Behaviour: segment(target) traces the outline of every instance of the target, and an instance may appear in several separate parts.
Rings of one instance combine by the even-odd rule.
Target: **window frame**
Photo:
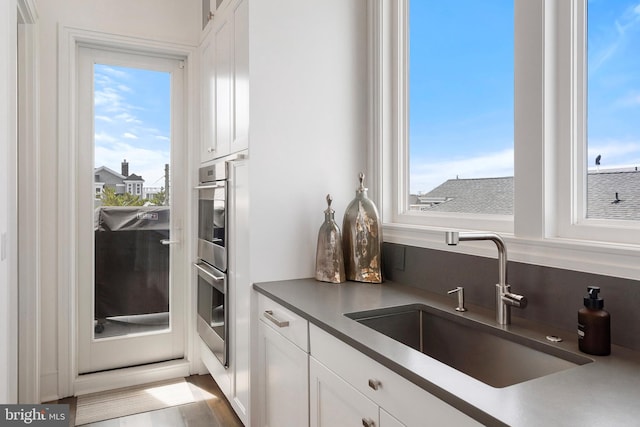
[[[408,196],[407,101],[407,34],[403,31],[408,25],[408,0],[374,0],[370,9],[371,150],[369,160],[374,180],[370,194],[379,204],[383,225],[384,240],[388,242],[495,257],[494,248],[472,242],[450,249],[444,242],[444,229],[490,230],[501,234],[509,246],[510,260],[592,273],[639,279],[640,221],[600,220],[584,218],[586,198],[586,143],[585,138],[586,84],[585,61],[586,23],[585,18],[586,0],[559,2],[552,0],[514,1],[514,152],[514,217],[465,214],[421,214],[404,212]]]

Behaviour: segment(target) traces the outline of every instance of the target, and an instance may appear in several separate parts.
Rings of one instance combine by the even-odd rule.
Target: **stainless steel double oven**
[[[195,265],[198,273],[197,296],[197,330],[200,336],[224,367],[228,367],[229,352],[228,348],[229,330],[229,315],[227,269],[227,255],[228,239],[227,214],[229,191],[228,181],[230,168],[228,163],[236,158],[226,158],[205,167],[199,168],[199,184],[196,188],[198,192],[198,260]]]

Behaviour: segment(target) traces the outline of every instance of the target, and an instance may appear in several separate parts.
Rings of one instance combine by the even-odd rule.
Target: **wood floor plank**
[[[223,394],[213,379],[210,375],[194,375],[185,379],[198,388],[207,392],[214,397],[205,400],[210,409],[217,419],[222,427],[243,427],[242,423],[233,410]],[[198,394],[198,391],[192,389],[193,392]],[[199,398],[194,394],[194,395],[194,397]]]
[[[172,427],[244,427],[217,385],[210,375],[194,375],[186,378],[196,402],[149,412],[87,424],[83,427],[161,427],[165,426]],[[75,426],[75,417],[77,406],[77,397],[69,397],[48,403],[69,404],[70,427]]]
[[[179,406],[179,408],[184,426],[193,427],[226,427],[220,423],[216,415],[212,413],[206,402],[202,401],[192,404]]]

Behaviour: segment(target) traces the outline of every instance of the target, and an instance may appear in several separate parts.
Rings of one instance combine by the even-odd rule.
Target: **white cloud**
[[[103,115],[96,115],[95,118],[96,120],[103,121],[108,123],[112,123],[113,121],[111,117]]]
[[[111,76],[122,79],[127,79],[130,77],[129,76],[125,71],[106,66],[105,67],[104,65],[100,67],[100,71],[105,74]]]
[[[94,103],[97,108],[102,108],[107,111],[119,111],[125,109],[122,105],[123,97],[119,93],[114,90],[109,88],[104,89],[95,91],[94,99]]]
[[[94,140],[97,143],[105,142],[109,143],[113,143],[117,141],[118,140],[111,135],[107,133],[101,132],[95,133]]]
[[[461,158],[438,161],[414,161],[410,173],[410,193],[427,192],[431,190],[449,179],[462,178],[479,178],[513,176],[514,149],[508,149],[501,151],[495,152],[484,155],[467,158]]]
[[[128,132],[127,132],[123,134],[123,137],[129,139],[138,139],[138,138],[135,134]]]
[[[123,112],[114,116],[114,118],[120,121],[123,121],[127,123],[131,123],[142,124],[142,121],[141,121],[135,116],[127,112]]]

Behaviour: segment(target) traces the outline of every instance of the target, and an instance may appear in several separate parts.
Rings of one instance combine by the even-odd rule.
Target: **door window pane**
[[[418,0],[410,2],[409,17],[409,170],[410,211],[456,212],[511,215],[513,211],[513,89],[514,83],[513,46],[513,2],[506,0],[461,0],[454,2],[443,0]]]
[[[169,324],[169,246],[161,242],[169,239],[170,208],[169,204],[170,124],[170,73],[101,64],[95,64],[94,69],[94,186],[96,190],[95,207],[95,339],[167,329]]]

